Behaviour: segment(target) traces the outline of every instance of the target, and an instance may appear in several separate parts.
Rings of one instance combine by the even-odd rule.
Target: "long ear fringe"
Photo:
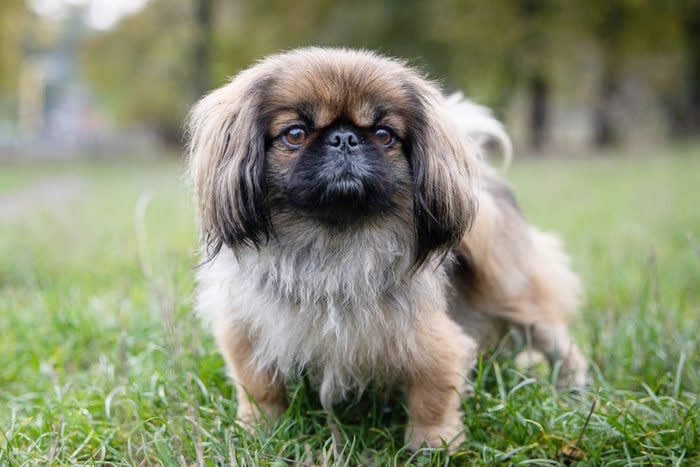
[[[427,81],[420,80],[414,83],[414,95],[420,96],[420,103],[415,109],[413,120],[415,126],[411,137],[407,142],[414,179],[414,212],[416,227],[416,241],[415,266],[417,271],[435,252],[443,252],[458,242],[470,227],[477,209],[477,199],[474,192],[474,185],[479,173],[478,147],[461,135],[461,129],[447,111],[444,98],[437,88]]]
[[[198,221],[207,256],[214,257],[224,245],[231,247],[242,244],[258,245],[269,237],[270,225],[264,201],[263,173],[264,155],[264,135],[260,132],[257,106],[265,81],[262,77],[256,81],[251,74],[244,72],[229,84],[212,92],[200,100],[193,108],[188,117],[186,128],[188,139],[188,178],[193,186]]]
[[[445,98],[448,113],[458,127],[478,148],[480,158],[488,152],[488,143],[494,143],[498,146],[503,157],[504,166],[508,166],[512,160],[512,143],[502,124],[493,116],[491,110],[475,103],[465,98],[462,92],[455,92]]]

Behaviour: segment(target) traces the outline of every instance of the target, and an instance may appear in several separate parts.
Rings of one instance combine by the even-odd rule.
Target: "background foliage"
[[[589,143],[602,147],[644,136],[652,125],[654,137],[688,137],[700,131],[700,0],[629,0],[572,2],[564,0],[443,0],[437,1],[421,0],[299,0],[292,2],[277,0],[150,0],[142,11],[127,17],[109,31],[82,30],[76,47],[80,68],[104,107],[124,124],[148,125],[173,142],[178,140],[183,115],[194,100],[255,60],[270,53],[303,45],[324,45],[368,48],[406,58],[443,82],[447,89],[461,89],[481,103],[494,107],[501,117],[520,119],[522,140],[535,149],[544,148],[575,111],[584,116],[583,130]],[[11,92],[19,78],[16,73],[21,55],[49,48],[43,38],[53,29],[32,15],[21,0],[4,0],[0,7],[1,21],[0,87]]]

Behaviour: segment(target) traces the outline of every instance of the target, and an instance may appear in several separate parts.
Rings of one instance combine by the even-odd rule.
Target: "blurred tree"
[[[700,0],[679,0],[677,12],[681,31],[679,45],[682,55],[680,66],[683,74],[671,100],[669,111],[672,135],[686,137],[700,135]]]
[[[0,91],[16,92],[23,52],[24,43],[26,42],[27,30],[32,19],[31,14],[27,8],[23,0],[1,0],[0,5],[0,49]]]
[[[563,10],[558,0],[505,0],[490,2],[469,0],[460,2],[452,2],[452,9],[441,8],[439,25],[434,29],[437,37],[442,37],[442,49],[453,51],[450,72],[461,76],[460,85],[468,89],[471,95],[502,112],[510,105],[515,94],[521,90],[527,95],[527,111],[528,144],[535,152],[545,147],[549,139],[549,132],[553,78],[561,57],[571,40],[570,27],[562,21]]]
[[[594,100],[593,119],[593,144],[598,148],[608,147],[618,142],[620,135],[617,114],[617,99],[627,73],[636,71],[634,64],[650,60],[652,57],[673,54],[678,45],[678,10],[676,1],[664,2],[653,0],[590,0],[573,8],[572,12],[585,23],[582,40],[590,40],[597,53],[599,66],[597,90]],[[653,82],[664,70],[645,69],[647,81]]]
[[[296,0],[240,0],[233,2],[210,0],[151,0],[140,14],[125,19],[109,32],[93,34],[85,48],[84,61],[88,74],[111,109],[124,121],[147,122],[170,141],[178,141],[182,120],[189,105],[207,89],[220,85],[230,76],[258,58],[276,51],[307,45],[363,47],[406,58],[433,76],[442,78],[447,89],[464,89],[471,97],[503,114],[520,94],[526,96],[529,145],[537,151],[547,144],[550,134],[552,101],[555,95],[567,99],[587,93],[585,102],[591,102],[594,142],[601,147],[618,141],[619,94],[631,76],[641,76],[655,91],[675,95],[669,101],[689,103],[685,106],[674,105],[680,120],[687,121],[692,108],[700,108],[698,33],[697,0],[630,0],[571,2],[564,0],[445,0],[438,2],[423,0]],[[682,77],[674,55],[678,55],[681,19],[684,25],[685,101],[673,93]],[[594,95],[580,83],[579,76],[594,73],[597,78]]]
[[[141,13],[125,18],[113,29],[106,32],[95,32],[85,45],[83,52],[83,62],[88,77],[98,90],[104,104],[123,122],[137,122],[151,126],[167,143],[180,144],[183,117],[195,97],[193,79],[203,79],[195,72],[198,59],[193,51],[195,42],[194,9],[190,0],[151,0]]]
[[[0,115],[19,133],[33,134],[41,129],[46,108],[54,96],[52,87],[47,85],[47,81],[54,79],[62,70],[57,69],[56,63],[49,64],[49,57],[65,59],[71,48],[78,40],[79,30],[63,30],[55,21],[46,21],[31,12],[23,0],[0,0]]]
[[[547,142],[549,128],[551,99],[550,68],[551,50],[555,43],[553,36],[559,23],[555,21],[554,8],[553,2],[538,0],[519,0],[518,5],[518,15],[521,19],[521,39],[513,45],[519,56],[526,57],[520,69],[526,84],[529,95],[530,106],[529,117],[529,143],[532,150],[541,150]]]
[[[196,33],[194,40],[192,63],[194,76],[193,81],[193,95],[196,97],[203,95],[209,88],[211,84],[210,69],[212,41],[213,35],[213,20],[214,0],[196,0],[194,3],[195,10],[194,15],[195,19]]]
[[[16,45],[18,44],[17,36],[18,36],[17,26],[22,23],[16,20],[17,16],[23,14],[24,6],[23,2],[16,0],[10,0],[0,3],[0,41],[3,45],[0,49],[0,86],[6,89],[9,83],[14,84],[16,77],[14,75],[18,69],[19,55]]]
[[[600,73],[597,91],[597,95],[594,99],[593,136],[594,144],[598,147],[605,147],[610,146],[617,141],[618,135],[613,116],[614,110],[614,99],[618,90],[622,64],[623,37],[626,29],[629,25],[632,8],[631,2],[625,1],[614,1],[600,0],[591,11],[591,28],[594,40],[598,42],[600,57]]]

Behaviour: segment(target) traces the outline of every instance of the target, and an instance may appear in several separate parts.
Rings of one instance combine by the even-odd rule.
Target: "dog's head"
[[[477,167],[476,159],[447,115],[441,91],[414,70],[398,61],[362,51],[308,48],[272,56],[236,76],[230,83],[203,98],[192,110],[189,121],[190,163],[201,227],[211,256],[217,254],[223,244],[235,249],[243,245],[261,246],[275,236],[275,213],[282,213],[327,228],[335,236],[388,216],[408,218],[416,263],[421,264],[434,252],[439,252],[459,240],[468,227],[476,210],[472,176]]]

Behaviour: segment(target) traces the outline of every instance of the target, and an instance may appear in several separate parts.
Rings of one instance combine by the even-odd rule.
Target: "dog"
[[[568,325],[579,304],[582,289],[557,238],[528,225],[510,188],[484,160],[487,145],[496,143],[509,155],[510,142],[500,123],[485,109],[457,95],[447,96],[432,82],[404,62],[367,51],[324,48],[303,48],[270,56],[238,74],[229,83],[200,99],[188,118],[188,168],[193,187],[204,258],[198,270],[197,311],[209,324],[235,384],[238,399],[237,420],[246,427],[281,416],[286,407],[285,381],[303,373],[308,376],[327,411],[351,392],[361,392],[370,384],[403,386],[408,414],[406,441],[409,448],[455,446],[465,439],[460,408],[469,372],[480,354],[513,327],[527,330],[531,345],[559,366],[559,383],[582,387],[587,381],[586,361],[569,334]]]

